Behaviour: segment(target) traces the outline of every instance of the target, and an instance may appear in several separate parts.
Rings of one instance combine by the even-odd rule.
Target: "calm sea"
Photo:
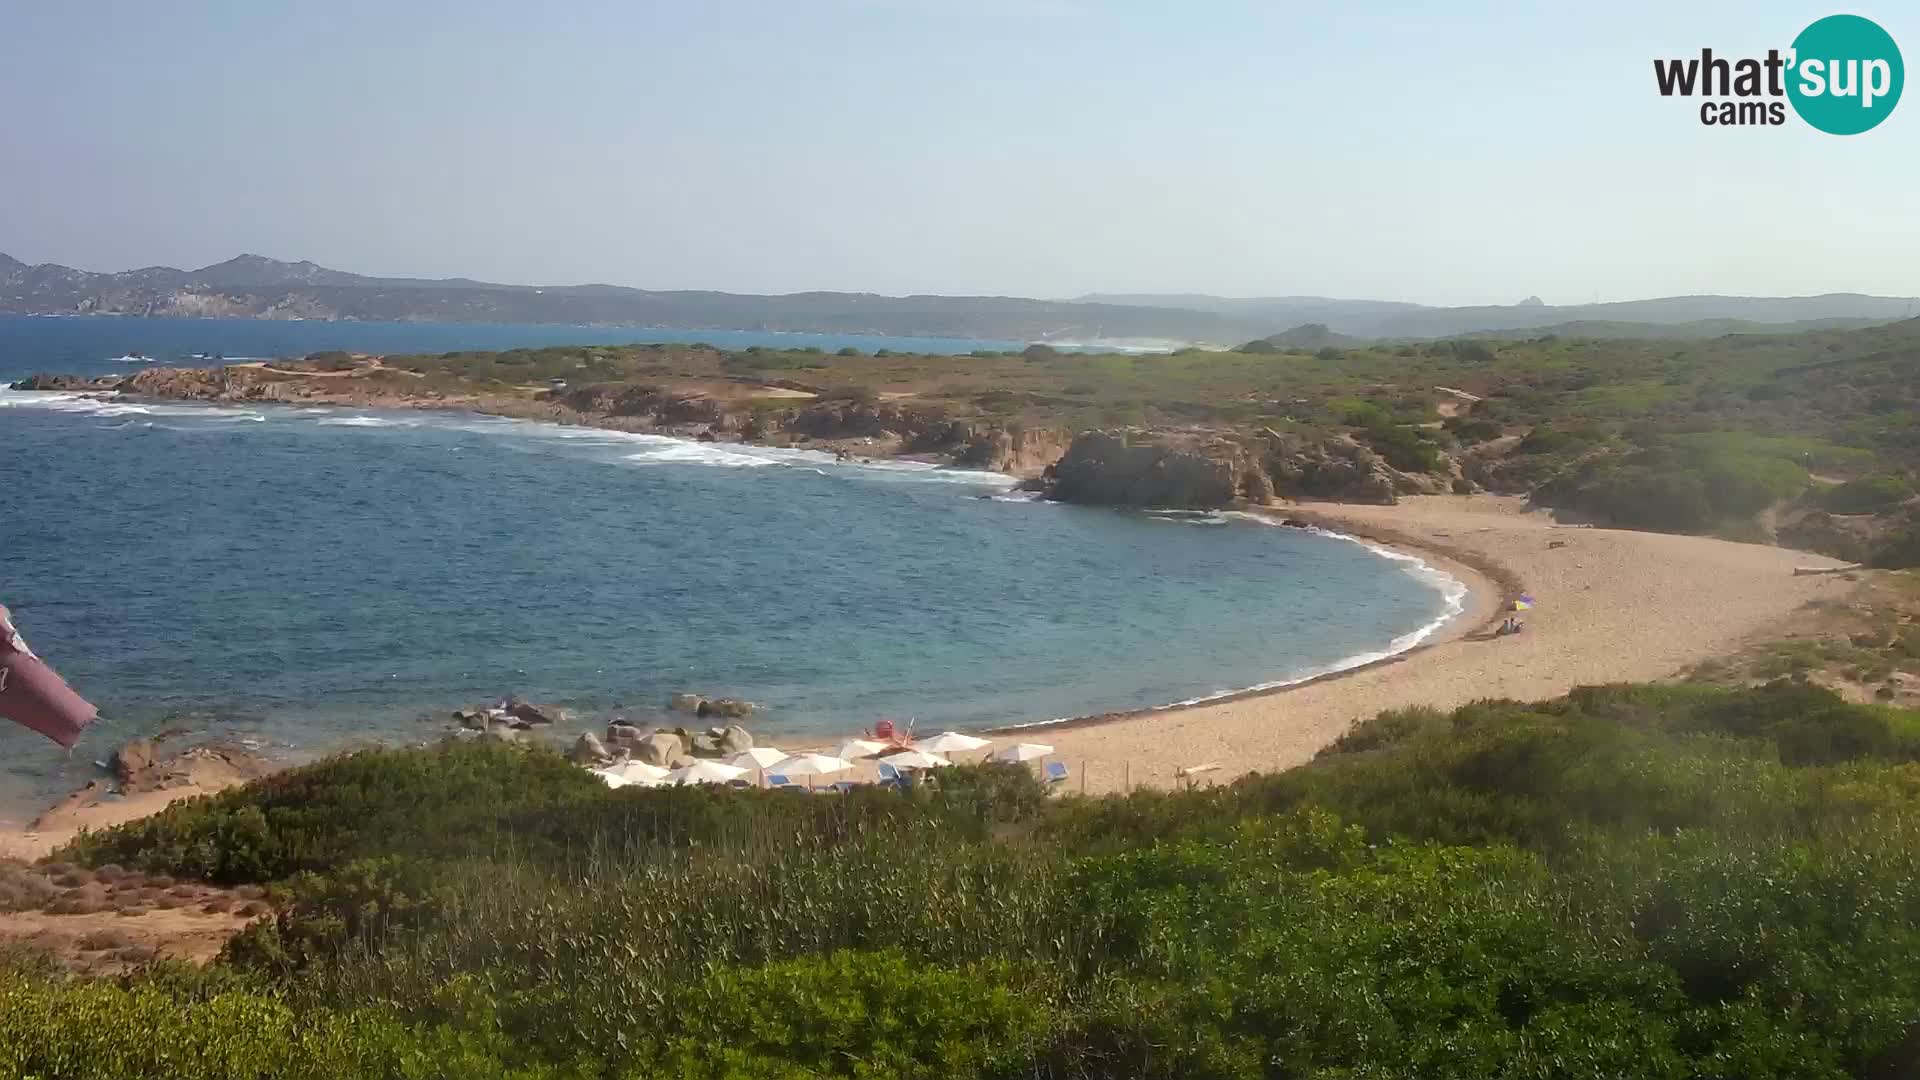
[[[930,727],[1000,725],[1164,704],[1312,674],[1401,647],[1450,611],[1449,580],[1343,540],[1217,515],[1155,515],[1032,503],[998,475],[905,464],[845,465],[813,452],[714,445],[459,414],[109,402],[0,390],[0,595],[35,645],[104,715],[72,756],[13,725],[0,725],[0,817],[21,817],[87,777],[117,742],[173,724],[233,734],[295,756],[367,739],[410,741],[436,735],[448,710],[512,692],[573,707],[585,728],[620,714],[646,721],[678,690],[745,697],[764,707],[751,726],[768,741],[807,744],[891,718]],[[82,319],[0,319],[0,382],[33,371],[127,371],[115,356],[267,356],[339,348],[382,352],[696,337],[725,345],[800,343],[959,352],[1006,343],[576,328]]]

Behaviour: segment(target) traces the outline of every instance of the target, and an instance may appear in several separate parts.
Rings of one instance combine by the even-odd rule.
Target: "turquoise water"
[[[765,706],[755,732],[788,744],[848,733],[885,717],[937,728],[1010,724],[1163,704],[1303,676],[1402,646],[1449,611],[1444,579],[1343,540],[1217,515],[1150,515],[1035,503],[1011,491],[1006,477],[905,464],[845,465],[813,452],[721,446],[459,414],[144,404],[0,391],[0,459],[11,465],[0,527],[0,595],[36,646],[104,715],[73,756],[9,724],[0,731],[0,816],[18,816],[74,785],[118,741],[174,723],[237,735],[295,755],[371,738],[406,741],[435,735],[447,710],[511,692],[573,706],[586,726],[620,714],[646,721],[677,690],[740,696]],[[0,322],[0,380],[31,369],[104,370],[109,358],[49,357],[20,337],[14,320]],[[246,355],[210,321],[182,350]],[[132,333],[97,352],[161,351]]]

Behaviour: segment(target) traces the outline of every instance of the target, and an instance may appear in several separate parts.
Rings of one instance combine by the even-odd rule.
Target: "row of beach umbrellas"
[[[806,752],[791,755],[774,747],[758,747],[742,751],[723,761],[702,758],[675,770],[632,760],[592,771],[610,787],[639,786],[676,786],[690,784],[725,784],[739,779],[750,772],[764,772],[778,765],[781,775],[814,777],[832,775],[855,768],[854,759],[872,757],[889,748],[890,744],[867,739],[850,739],[842,742],[833,754]],[[897,769],[920,770],[953,765],[947,754],[981,750],[991,745],[991,740],[948,731],[885,757],[884,763]],[[996,761],[1023,762],[1045,757],[1054,751],[1050,745],[1018,742],[990,754]]]

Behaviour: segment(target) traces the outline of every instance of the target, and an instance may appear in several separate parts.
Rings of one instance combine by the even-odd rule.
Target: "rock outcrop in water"
[[[37,374],[12,383],[10,389],[34,391],[91,392],[108,392],[116,390],[122,380],[115,376],[90,377],[86,376],[49,374]]]
[[[151,739],[138,738],[125,743],[115,752],[110,763],[121,793],[130,794],[181,787],[196,786],[212,790],[266,775],[272,769],[267,759],[251,749],[232,743],[213,741],[170,752],[163,748],[165,735]]]
[[[1178,443],[1156,434],[1096,431],[1079,435],[1053,468],[1046,491],[1049,497],[1061,501],[1110,505],[1183,509],[1221,507],[1244,497],[1261,499],[1271,495],[1270,484],[1262,494],[1259,483],[1266,478],[1245,446],[1231,439],[1209,439]]]
[[[1037,486],[1050,499],[1077,503],[1181,509],[1212,509],[1243,502],[1261,505],[1276,496],[1318,498],[1349,502],[1393,504],[1399,494],[1444,492],[1450,488],[1452,462],[1442,461],[1450,475],[1410,473],[1391,468],[1378,454],[1349,439],[1308,439],[1267,431],[1260,438],[1207,432],[1167,432],[1132,430],[1086,432],[1078,436]]]

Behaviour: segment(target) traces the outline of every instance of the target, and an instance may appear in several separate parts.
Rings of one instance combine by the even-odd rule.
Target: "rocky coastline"
[[[1381,455],[1351,437],[1307,437],[1264,428],[1249,432],[1205,427],[1068,429],[956,418],[937,404],[825,397],[775,384],[755,389],[788,393],[779,404],[706,386],[618,384],[497,390],[416,385],[407,373],[364,357],[356,369],[322,371],[305,362],[234,365],[213,369],[156,367],[125,376],[37,375],[15,383],[12,389],[116,395],[121,398],[240,405],[274,404],[456,411],[718,442],[815,449],[849,460],[902,458],[1002,473],[1021,479],[1023,487],[1051,500],[1094,505],[1181,509],[1263,506],[1278,498],[1389,505],[1403,495],[1477,491],[1461,463],[1445,458],[1433,472],[1395,470]]]

